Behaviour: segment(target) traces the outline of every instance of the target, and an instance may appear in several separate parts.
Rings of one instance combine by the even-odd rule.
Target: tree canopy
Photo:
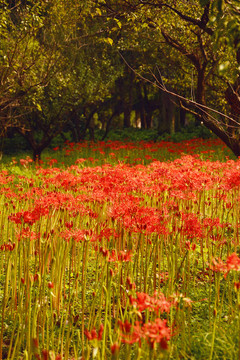
[[[45,1],[21,1],[2,1],[0,8],[1,23],[0,32],[0,119],[2,136],[12,127],[26,138],[34,151],[34,157],[40,156],[41,152],[57,134],[61,133],[66,127],[72,131],[75,141],[84,138],[87,129],[93,129],[96,119],[106,133],[114,119],[121,120],[124,127],[130,126],[134,112],[137,125],[148,129],[153,126],[153,119],[157,119],[158,132],[169,131],[184,124],[182,114],[191,113],[197,122],[201,122],[225,142],[238,157],[240,153],[240,82],[239,78],[240,66],[240,8],[237,0],[164,1],[160,0],[88,0],[83,3],[75,0]]]

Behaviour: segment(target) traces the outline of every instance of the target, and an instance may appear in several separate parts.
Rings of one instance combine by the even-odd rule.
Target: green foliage
[[[196,138],[207,139],[215,137],[213,133],[208,129],[202,125],[197,126],[193,123],[183,128],[179,131],[170,135],[166,134],[160,137],[161,140],[168,139],[175,142],[179,142],[181,141],[194,139]]]
[[[239,48],[239,44],[240,22],[239,13],[240,9],[239,6],[239,2],[234,0],[230,1],[214,0],[212,6],[211,22],[215,29],[214,33],[213,38],[216,48],[220,46],[224,51],[226,56],[223,60],[219,62],[218,70],[220,74],[225,76],[229,80],[235,79],[240,70],[239,65],[236,61],[236,52]]]
[[[40,151],[50,144],[53,138],[72,126],[72,113],[75,112],[77,119],[73,126],[78,127],[78,139],[91,127],[91,112],[96,111],[98,119],[113,116],[114,128],[122,121],[126,103],[131,111],[140,111],[144,106],[145,118],[157,109],[161,113],[163,106],[156,83],[163,85],[184,97],[201,102],[220,111],[226,111],[225,93],[228,82],[234,82],[239,73],[239,66],[236,59],[236,52],[239,46],[236,42],[240,29],[238,0],[227,1],[221,0],[179,1],[171,0],[167,2],[152,1],[148,2],[137,0],[132,2],[107,0],[102,1],[88,0],[81,2],[76,0],[44,1],[38,0],[34,2],[16,2],[16,6],[9,6],[8,1],[2,1],[0,9],[1,24],[0,29],[0,73],[1,77],[0,92],[1,128],[6,132],[6,128],[15,126],[28,141],[33,149]],[[148,132],[135,132],[130,129],[126,134],[113,131],[108,135],[114,139],[130,137],[133,141],[155,139],[159,136],[155,130]],[[187,138],[201,136],[206,137],[210,134],[205,132],[200,128],[189,132],[184,129],[172,137],[176,141]],[[144,87],[141,77],[149,79],[152,84]],[[171,124],[170,116],[166,116],[165,122]],[[149,103],[156,101],[152,111]],[[136,71],[134,75],[128,65]],[[216,128],[224,133],[221,126]],[[202,84],[198,84],[201,74]],[[102,128],[107,127],[103,120]]]
[[[108,140],[108,139],[113,141],[117,140],[124,141],[124,140],[131,141],[151,141],[157,138],[157,130],[152,129],[148,130],[132,128],[127,128],[129,129],[122,129],[112,130],[109,132],[106,140]]]

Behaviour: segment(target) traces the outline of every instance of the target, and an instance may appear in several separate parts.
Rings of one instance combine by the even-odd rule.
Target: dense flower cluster
[[[171,337],[171,329],[167,325],[167,321],[158,318],[154,321],[143,324],[137,321],[133,327],[127,321],[124,323],[120,322],[119,325],[122,331],[121,336],[121,341],[125,343],[132,344],[138,342],[141,346],[141,340],[145,339],[150,345],[153,349],[155,343],[160,343],[161,349],[167,349],[167,341],[169,341]]]
[[[212,263],[210,266],[211,269],[216,272],[221,272],[225,273],[225,275],[229,273],[231,270],[240,271],[240,258],[236,253],[232,253],[232,254],[228,256],[225,262],[221,259],[212,259]]]
[[[5,296],[1,313],[15,329],[10,339],[20,338],[19,348],[10,340],[9,358],[13,357],[14,351],[26,347],[25,354],[38,359],[91,357],[124,359],[136,354],[136,347],[141,347],[138,356],[156,355],[155,351],[167,350],[170,338],[174,344],[171,351],[177,351],[179,334],[190,334],[196,321],[191,321],[204,302],[208,300],[208,309],[211,314],[214,306],[230,304],[232,314],[238,313],[234,307],[238,302],[239,291],[232,294],[229,303],[222,282],[228,283],[227,288],[240,289],[238,274],[240,270],[239,246],[240,160],[226,162],[202,160],[200,155],[185,155],[171,161],[161,161],[159,150],[164,152],[167,145],[171,154],[197,150],[197,141],[190,141],[180,145],[156,143],[124,144],[120,142],[66,144],[63,155],[68,158],[75,157],[70,166],[61,167],[54,159],[47,159],[47,163],[35,165],[28,159],[20,162],[21,176],[15,162],[11,171],[0,171],[0,275],[3,287],[1,299]],[[204,298],[207,285],[212,287],[208,299]],[[2,344],[9,331],[5,326],[2,332]],[[209,326],[212,326],[212,315],[209,314]],[[184,351],[182,356],[192,357]],[[86,157],[89,147],[92,152]],[[200,288],[196,296],[194,290]],[[186,351],[188,344],[185,336]],[[15,356],[22,357],[23,352]]]

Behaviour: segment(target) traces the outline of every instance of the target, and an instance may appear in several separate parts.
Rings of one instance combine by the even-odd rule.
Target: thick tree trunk
[[[131,108],[125,101],[124,108],[124,122],[123,127],[125,128],[129,128],[131,125],[130,118],[131,120]]]
[[[94,108],[89,114],[86,118],[86,121],[84,129],[79,137],[82,141],[83,140],[85,139],[87,130],[89,130],[90,134],[90,138],[94,141],[94,123],[92,122],[94,114],[96,113],[97,109],[98,108]]]
[[[71,111],[69,115],[70,117],[70,122],[71,130],[73,138],[74,141],[77,142],[80,140],[81,132],[80,119],[77,111],[75,109]]]
[[[166,132],[170,133],[168,134],[172,134],[175,132],[175,128],[176,114],[175,115],[176,108],[175,104],[171,101],[171,97],[166,93],[165,92],[161,92],[160,111],[161,117],[159,123],[158,130],[159,134]]]
[[[34,162],[39,162],[37,161],[41,160],[41,156],[42,152],[44,149],[40,147],[37,147],[33,149],[33,158]]]
[[[119,113],[118,110],[115,110],[112,114],[108,120],[106,125],[106,129],[104,134],[102,138],[102,141],[105,140],[105,139],[107,136],[110,129],[111,123],[113,118]]]
[[[126,77],[118,79],[116,86],[118,86],[121,95],[122,111],[124,115],[123,123],[123,127],[128,129],[131,125],[131,115],[133,104],[133,83],[134,73],[126,67],[125,76]]]

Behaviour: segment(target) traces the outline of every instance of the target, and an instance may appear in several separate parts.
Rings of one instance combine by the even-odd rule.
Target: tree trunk
[[[83,140],[85,139],[87,130],[88,128],[90,133],[90,138],[93,138],[93,142],[94,140],[94,125],[92,122],[91,124],[93,116],[97,110],[97,108],[94,108],[89,114],[86,119],[85,127],[80,136],[80,139]]]
[[[172,101],[171,102],[171,97],[166,93],[162,91],[161,92],[161,100],[160,107],[161,121],[159,121],[159,124],[158,128],[159,134],[166,132],[170,133],[168,134],[173,134],[175,131],[175,122],[176,118],[175,115],[176,107]]]
[[[115,110],[112,114],[108,120],[106,125],[106,129],[104,134],[102,138],[102,141],[105,140],[105,139],[107,136],[110,129],[110,126],[113,118],[118,114],[118,110]]]
[[[197,79],[196,98],[196,102],[203,105],[206,105],[206,101],[205,86],[205,71],[206,67],[204,66],[203,66],[197,69]],[[196,125],[200,125],[199,124],[202,119],[201,116],[196,115],[195,117]]]
[[[131,125],[130,121],[131,115],[131,109],[129,105],[130,104],[124,103],[124,122],[123,127],[125,128],[129,128]]]
[[[142,86],[140,82],[138,85],[137,83],[137,94],[138,108],[138,112],[140,116],[140,127],[141,129],[145,129],[147,128],[146,117],[145,109],[144,104],[144,99],[142,93]]]
[[[80,121],[77,110],[75,109],[71,111],[69,115],[70,117],[70,122],[71,130],[73,138],[74,141],[77,142],[80,140],[81,133],[80,126]]]
[[[146,116],[146,123],[147,129],[153,128],[152,127],[152,118],[151,107],[149,101],[147,92],[147,88],[145,84],[143,87],[144,93],[144,108]]]
[[[34,162],[39,162],[37,161],[41,160],[41,154],[43,150],[41,147],[37,147],[33,149],[33,158]]]
[[[179,113],[180,127],[185,127],[186,125],[186,111],[183,109],[181,107]]]

